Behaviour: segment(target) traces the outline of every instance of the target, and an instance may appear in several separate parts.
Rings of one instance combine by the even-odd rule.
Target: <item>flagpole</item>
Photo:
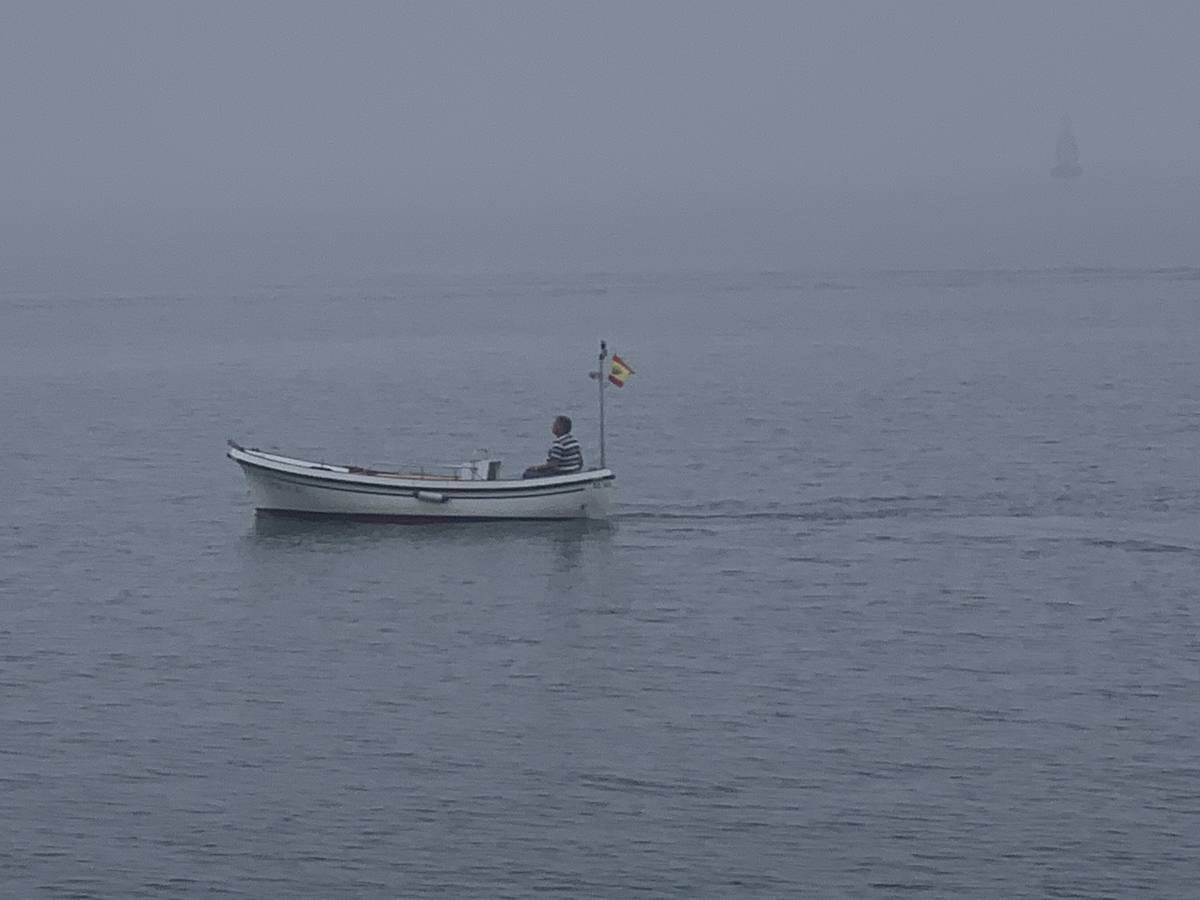
[[[607,373],[605,363],[608,354],[605,340],[601,340],[600,347],[598,372],[599,392],[599,437],[600,469],[606,468],[605,453],[605,408],[604,404],[605,386],[607,379]]]

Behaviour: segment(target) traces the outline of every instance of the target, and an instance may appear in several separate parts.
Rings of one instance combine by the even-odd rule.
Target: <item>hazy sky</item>
[[[0,181],[1,225],[148,210],[269,216],[280,211],[327,210],[373,214],[528,210],[709,197],[750,204],[792,191],[896,191],[942,185],[964,190],[1048,181],[1059,119],[1071,117],[1087,180],[1110,185],[1141,177],[1195,178],[1199,159],[1200,2],[650,2],[299,2],[29,2],[0,3],[0,112],[5,126]]]
[[[1193,100],[1200,83],[1200,3],[1055,3],[879,2],[875,3],[551,2],[304,3],[300,2],[9,2],[0,11],[0,79],[5,135],[0,191],[31,202],[224,203],[246,195],[300,201],[338,196],[377,201],[528,188],[549,196],[648,183],[711,187],[725,180],[815,185],[841,180],[882,185],[949,175],[1001,179],[1043,174],[1052,160],[1054,130],[1061,115],[1071,116],[1089,173],[1195,174],[1200,156],[1200,111]]]

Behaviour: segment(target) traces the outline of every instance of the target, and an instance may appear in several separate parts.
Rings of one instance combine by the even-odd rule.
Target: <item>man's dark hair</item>
[[[565,415],[559,415],[556,420],[562,423],[567,433],[571,432],[573,424],[571,418]]]

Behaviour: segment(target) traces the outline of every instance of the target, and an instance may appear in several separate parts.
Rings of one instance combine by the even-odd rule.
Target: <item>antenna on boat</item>
[[[597,380],[599,384],[599,443],[600,469],[606,468],[605,457],[605,410],[604,403],[605,385],[607,380],[605,362],[608,355],[606,341],[601,340],[600,344],[599,361]]]

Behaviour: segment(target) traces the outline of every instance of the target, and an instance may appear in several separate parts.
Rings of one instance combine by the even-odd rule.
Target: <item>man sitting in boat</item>
[[[546,463],[525,469],[523,478],[545,477],[575,473],[583,470],[583,459],[580,446],[571,432],[572,420],[567,415],[559,415],[554,419],[551,430],[555,438],[549,450]]]

